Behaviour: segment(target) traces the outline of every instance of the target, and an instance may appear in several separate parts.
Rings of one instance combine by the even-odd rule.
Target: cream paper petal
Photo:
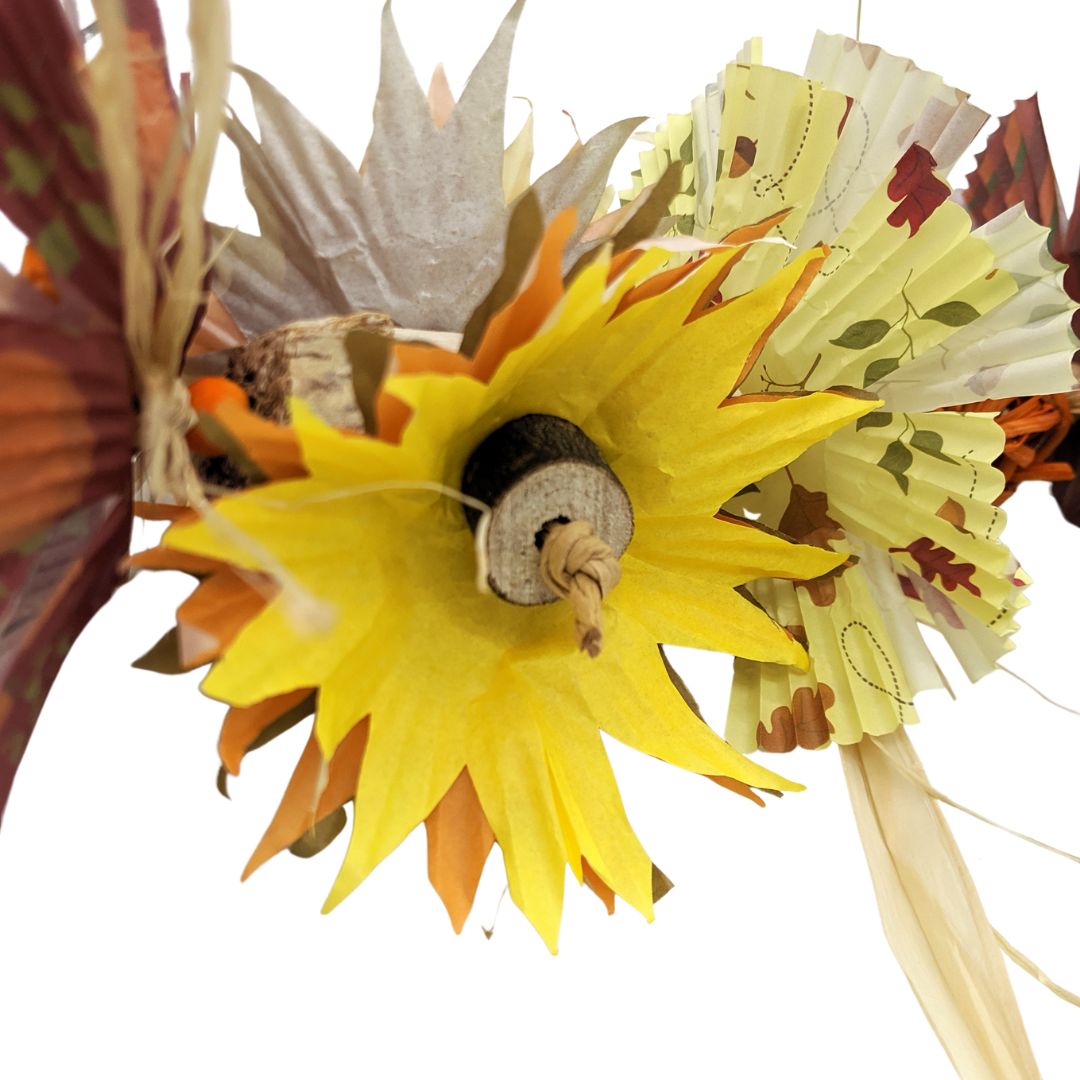
[[[1018,589],[1008,574],[1016,566],[1012,556],[999,537],[1005,521],[1004,512],[991,504],[1003,486],[1001,475],[991,464],[1003,445],[1002,431],[990,415],[938,413],[934,414],[892,414],[888,426],[857,429],[850,427],[839,433],[825,449],[830,513],[847,532],[893,554],[897,561],[920,573],[920,556],[946,573],[946,589],[959,605],[990,623]],[[926,435],[925,444],[936,446],[934,454],[918,449],[921,434]],[[904,472],[893,470],[906,463]],[[900,451],[907,455],[897,462]]]
[[[672,160],[683,163],[682,186],[671,204],[671,229],[709,241],[785,208],[791,212],[771,233],[792,242],[796,251],[834,240],[915,141],[929,150],[944,173],[950,169],[989,117],[987,113],[969,103],[967,95],[906,59],[844,36],[817,33],[803,76],[762,67],[760,40],[751,41],[684,114],[670,114],[654,133],[640,136],[650,143],[621,198],[626,202],[660,176]],[[749,289],[784,261],[784,248],[763,248],[747,261],[730,285],[731,291]],[[789,119],[777,125],[778,115]]]
[[[945,201],[911,234],[906,223],[898,227],[889,220],[899,204],[887,193],[891,179],[882,184],[834,242],[829,257],[801,303],[767,343],[744,389],[783,390],[793,386],[821,388],[837,384],[875,389],[888,374],[899,372],[910,362],[955,333],[960,320],[970,321],[1000,304],[1018,288],[1010,275],[995,265],[991,245],[971,235],[968,216],[959,206]]]
[[[791,667],[736,660],[725,737],[735,748],[748,753],[762,745],[772,749],[816,748],[832,741],[842,744],[856,743],[866,734],[882,735],[918,718],[913,700],[917,692],[945,686],[908,608],[887,556],[858,544],[861,561],[830,581],[836,594],[829,604],[816,603],[822,582],[810,586],[775,580],[754,583],[749,590],[779,622],[806,639],[811,668],[805,674]]]
[[[914,693],[946,685],[918,632],[917,621],[940,629],[973,679],[987,673],[1006,650],[1026,581],[1000,537],[1005,515],[991,503],[1001,490],[1002,476],[992,465],[1004,442],[1001,430],[988,414],[877,414],[838,433],[762,483],[758,495],[744,501],[771,527],[788,527],[786,511],[794,482],[810,491],[827,492],[827,514],[837,530],[831,546],[855,554],[859,562],[835,578],[805,586],[775,581],[754,583],[750,592],[778,622],[806,638],[811,668],[806,675],[780,666],[736,662],[727,733],[732,745],[747,750],[758,744],[759,723],[770,734],[776,721],[789,725],[788,750],[798,743],[800,717],[809,725],[801,745],[819,745],[821,723],[812,716],[827,697],[833,704],[825,709],[834,742],[856,743],[863,733],[882,734],[916,720]],[[821,607],[816,602],[835,590],[835,599]]]
[[[854,99],[841,136],[797,244],[800,249],[837,237],[870,195],[890,174],[896,162],[915,141],[932,152],[940,170],[946,174],[989,118],[989,114],[969,104],[968,95],[947,85],[939,75],[919,69],[912,61],[842,35],[817,33],[804,71],[807,76]]]
[[[1070,326],[1074,307],[1063,290],[1064,266],[1050,255],[1046,244],[1049,231],[1031,220],[1022,205],[1014,206],[976,231],[974,235],[989,244],[996,266],[1010,275],[1019,287],[1014,296],[967,324],[874,387],[891,410],[933,409],[993,398],[1066,392],[1076,380],[1069,363],[1079,344]]]

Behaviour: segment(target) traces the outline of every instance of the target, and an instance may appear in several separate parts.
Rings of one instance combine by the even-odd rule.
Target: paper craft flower
[[[361,171],[264,78],[239,68],[251,91],[262,142],[233,117],[225,129],[239,151],[247,193],[259,217],[260,236],[220,229],[220,238],[229,238],[216,268],[224,301],[246,334],[263,333],[290,321],[373,310],[390,314],[399,326],[460,332],[502,272],[512,203],[528,188],[537,200],[538,216],[546,222],[571,205],[580,212],[564,255],[568,268],[592,243],[581,237],[604,192],[612,160],[641,118],[624,120],[607,127],[530,185],[527,181],[531,144],[521,163],[503,147],[507,79],[512,47],[524,0],[512,5],[455,104],[444,78],[436,78],[427,97],[409,64],[388,3],[382,17],[380,81],[375,103],[373,131]],[[511,165],[523,165],[526,181],[519,182]]]
[[[202,689],[242,711],[287,694],[294,704],[314,687],[318,701],[310,757],[326,759],[336,807],[354,797],[353,838],[326,906],[335,906],[418,824],[446,810],[482,833],[486,821],[504,854],[512,897],[554,950],[560,917],[565,863],[651,917],[654,867],[630,830],[599,735],[601,731],[680,767],[747,786],[790,789],[795,786],[736,754],[691,712],[667,679],[660,643],[729,651],[757,659],[805,665],[803,648],[737,590],[758,577],[811,578],[835,568],[844,556],[787,541],[717,510],[725,500],[876,404],[837,393],[726,398],[731,387],[820,267],[822,252],[809,253],[749,295],[713,302],[746,248],[715,252],[666,285],[646,278],[664,256],[651,251],[617,272],[604,256],[583,270],[561,299],[559,255],[566,230],[548,233],[535,282],[491,323],[474,360],[417,345],[397,348],[401,371],[382,388],[379,439],[333,432],[294,402],[295,434],[305,475],[220,499],[210,520],[171,527],[153,563],[207,570],[206,558],[230,565],[230,574],[272,573],[284,587],[265,607],[257,596],[238,621],[235,604],[203,604],[197,641],[222,647]],[[524,479],[490,495],[489,578],[497,592],[535,589],[551,522],[588,517],[617,555],[621,579],[604,599],[604,645],[595,659],[578,651],[566,606],[477,593],[473,534],[461,506],[438,492],[469,488],[468,475],[511,467],[529,458]],[[274,850],[296,841],[327,807],[319,787],[292,829],[278,830]],[[523,420],[555,424],[560,433],[517,442]],[[486,847],[457,893],[469,903]],[[301,594],[325,612],[321,625],[295,606]],[[261,560],[234,539],[241,533],[267,553]],[[557,450],[535,469],[536,444]],[[566,449],[581,437],[594,451]]]
[[[676,230],[713,241],[748,221],[762,221],[797,250],[824,240],[832,249],[821,273],[749,371],[742,392],[807,389],[854,384],[882,397],[883,406],[741,496],[735,506],[760,513],[762,522],[798,539],[853,553],[858,559],[828,580],[801,585],[766,581],[751,589],[767,610],[809,645],[810,672],[739,661],[730,703],[727,736],[738,748],[779,750],[858,742],[867,731],[878,736],[916,719],[913,694],[944,682],[915,625],[919,620],[940,629],[973,679],[989,672],[1007,647],[1025,578],[998,537],[1005,518],[993,505],[1003,482],[992,464],[1002,451],[1003,436],[989,413],[940,413],[938,409],[1019,393],[1053,393],[1071,385],[1071,304],[1061,288],[1060,267],[1045,253],[1045,232],[1016,210],[975,234],[936,170],[936,159],[955,160],[987,116],[939,79],[875,47],[819,33],[803,77],[763,67],[758,45],[725,71],[723,97],[711,86],[686,117],[669,117],[642,161],[642,182],[682,160],[683,191],[672,204]],[[791,254],[784,247],[760,245],[732,276],[730,289],[752,288]]]
[[[1036,965],[1004,942],[988,921],[969,874],[903,726],[915,720],[914,693],[944,683],[916,623],[938,628],[973,679],[991,670],[1008,643],[1026,579],[999,538],[1005,515],[994,505],[1004,482],[996,467],[1005,436],[989,412],[937,411],[1002,397],[1053,394],[1071,385],[1072,306],[1061,287],[1061,268],[1046,251],[1046,233],[1016,208],[974,233],[934,164],[953,162],[987,116],[940,79],[865,43],[818,34],[804,78],[762,67],[756,44],[723,74],[723,92],[710,86],[685,117],[669,117],[640,170],[645,182],[677,163],[683,188],[672,204],[674,228],[684,234],[715,240],[743,221],[760,220],[797,250],[825,240],[831,251],[821,272],[753,364],[741,391],[810,389],[849,384],[873,391],[884,403],[728,504],[758,511],[762,522],[805,542],[852,552],[852,560],[826,578],[808,582],[760,581],[747,587],[764,608],[808,645],[809,670],[736,659],[726,732],[735,747],[781,751],[836,742],[889,943],[960,1075],[1037,1075],[1038,1070],[1002,960],[1002,950],[1050,986]],[[755,284],[790,255],[782,247],[760,245],[729,283],[730,295]]]

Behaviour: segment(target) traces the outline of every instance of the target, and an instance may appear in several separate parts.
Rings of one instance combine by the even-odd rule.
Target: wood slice
[[[490,587],[500,597],[516,604],[531,605],[553,602],[559,598],[541,581],[539,567],[546,526],[553,522],[587,521],[618,557],[626,550],[633,533],[633,510],[627,493],[594,444],[579,427],[559,417],[543,414],[530,414],[508,422],[486,438],[472,453],[463,472],[462,491],[493,508],[487,539]],[[465,513],[474,531],[481,514],[468,507]]]

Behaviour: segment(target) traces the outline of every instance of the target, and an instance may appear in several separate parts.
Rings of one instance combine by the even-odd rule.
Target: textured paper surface
[[[231,234],[218,266],[225,304],[246,333],[259,333],[297,319],[370,310],[388,313],[400,327],[458,332],[501,273],[510,210],[504,189],[504,160],[511,162],[515,192],[527,163],[524,143],[504,159],[503,135],[507,74],[520,6],[512,7],[443,124],[438,123],[405,55],[388,5],[383,14],[382,63],[372,136],[361,173],[270,84],[252,72],[240,69],[251,90],[260,130],[259,141],[234,118],[227,131],[239,150],[246,191],[259,219],[261,237],[219,230],[222,239]],[[531,187],[546,222],[567,206],[578,209],[578,234],[589,221],[603,192],[612,160],[639,121],[627,120],[604,129],[540,178]],[[570,245],[566,265],[571,266],[583,249]]]

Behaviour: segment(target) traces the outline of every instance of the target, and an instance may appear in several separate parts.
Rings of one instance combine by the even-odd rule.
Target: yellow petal
[[[701,427],[673,425],[674,455],[663,464],[670,468],[680,462],[689,463],[679,489],[689,503],[708,509],[723,504],[742,488],[782,468],[814,444],[881,405],[879,401],[852,397],[838,392],[828,391],[798,396],[757,396],[732,399],[717,410],[716,423]]]
[[[667,676],[658,648],[638,630],[636,635],[625,625],[619,626],[619,642],[607,641],[603,652],[595,659],[583,658],[593,672],[579,687],[597,725],[611,736],[641,752],[655,756],[675,766],[705,775],[724,775],[759,788],[799,791],[802,785],[789,781],[739,754],[689,709]],[[534,674],[540,686],[550,683],[550,674],[539,664]]]
[[[640,844],[627,819],[612,769],[598,732],[580,716],[558,715],[548,717],[545,723],[545,741],[552,778],[581,853],[604,882],[651,921],[652,917],[652,861]]]
[[[545,701],[520,680],[507,680],[496,697],[470,717],[469,768],[479,798],[504,857],[511,896],[553,953],[557,952],[558,934],[562,908],[567,856],[558,825],[558,817],[541,729],[534,718],[545,710]]]
[[[848,555],[817,547],[794,543],[737,518],[699,516],[689,517],[646,517],[637,523],[630,550],[632,556],[670,572],[696,579],[702,576],[729,586],[740,585],[763,577],[805,580],[827,573],[842,564]]]
[[[628,551],[622,558],[622,580],[606,602],[614,615],[625,615],[639,625],[653,642],[725,652],[751,659],[794,665],[805,669],[807,662],[805,651],[759,607],[735,592],[731,585],[701,576],[686,576],[637,559]]]
[[[369,722],[369,736],[354,803],[353,829],[344,862],[323,909],[330,911],[368,876],[372,869],[404,840],[431,812],[465,766],[465,750],[462,726],[405,709],[397,713],[390,709],[373,714]]]

